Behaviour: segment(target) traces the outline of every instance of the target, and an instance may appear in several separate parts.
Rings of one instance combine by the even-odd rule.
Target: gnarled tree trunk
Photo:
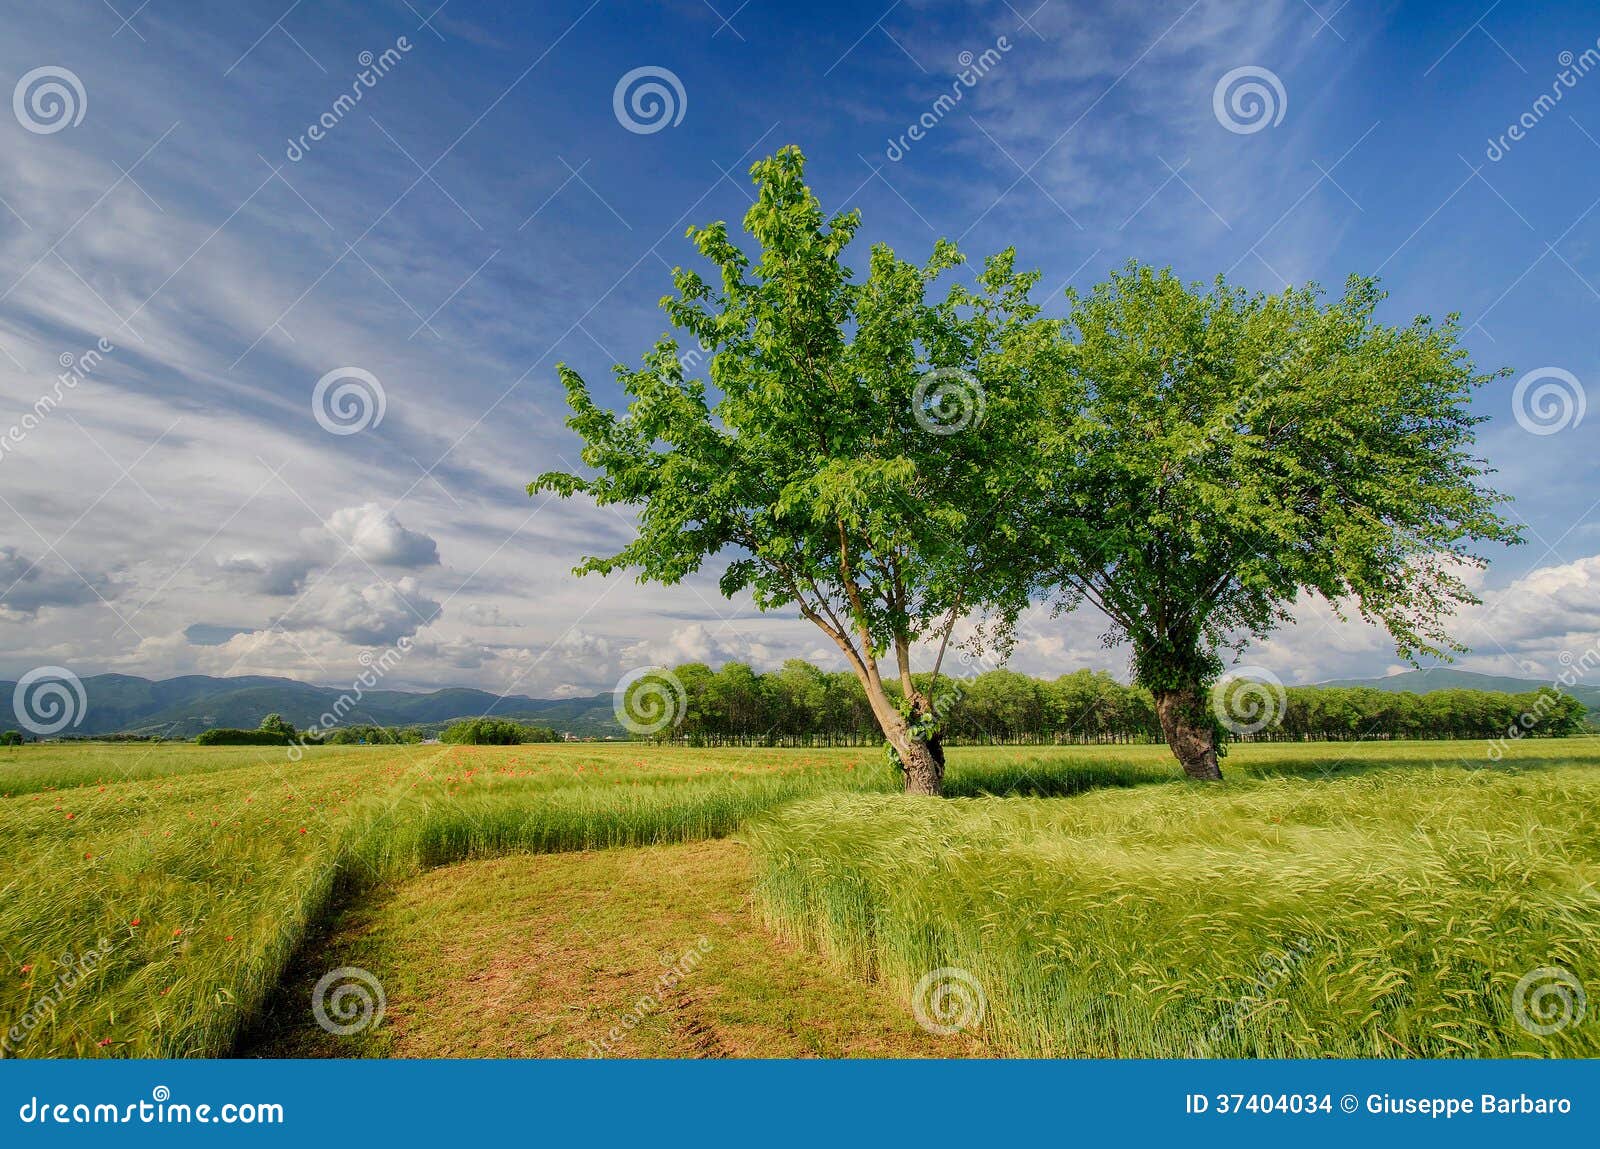
[[[1206,692],[1198,684],[1176,689],[1153,691],[1157,714],[1165,740],[1179,761],[1188,777],[1198,780],[1214,781],[1222,778],[1215,741],[1215,728],[1208,711]]]
[[[945,770],[945,757],[940,739],[924,740],[907,732],[893,742],[903,764],[905,794],[941,797]]]

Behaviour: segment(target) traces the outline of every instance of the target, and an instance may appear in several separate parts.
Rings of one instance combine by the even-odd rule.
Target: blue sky
[[[1560,672],[1561,660],[1600,639],[1600,465],[1593,449],[1600,413],[1527,412],[1544,396],[1586,402],[1600,376],[1600,14],[1580,4],[63,1],[14,7],[0,62],[13,113],[0,112],[0,675],[45,664],[150,675],[282,673],[335,685],[403,637],[413,645],[390,683],[553,694],[607,690],[628,669],[651,662],[830,658],[818,634],[715,593],[715,572],[677,589],[568,574],[581,554],[615,546],[624,517],[581,505],[530,500],[522,490],[541,471],[575,462],[554,364],[564,360],[601,383],[663,331],[670,268],[691,256],[688,224],[739,219],[752,161],[790,142],[807,153],[814,185],[828,207],[860,207],[864,238],[924,256],[940,235],[975,257],[1011,244],[1043,274],[1055,312],[1061,287],[1085,287],[1131,257],[1257,288],[1380,273],[1391,296],[1384,317],[1460,312],[1480,367],[1512,370],[1480,395],[1483,449],[1529,528],[1529,545],[1493,556],[1464,665],[1486,671]],[[1292,682],[1385,672],[1396,662],[1383,637],[1322,605],[1245,657]],[[1026,618],[1015,666],[1039,672],[1125,670],[1092,616]],[[382,393],[348,435],[314,417],[318,380]],[[648,68],[670,100],[666,121],[628,118],[620,80]],[[1228,101],[1238,83],[1256,84],[1266,119]],[[57,83],[66,116],[28,98]],[[69,356],[82,368],[69,386],[55,379]]]

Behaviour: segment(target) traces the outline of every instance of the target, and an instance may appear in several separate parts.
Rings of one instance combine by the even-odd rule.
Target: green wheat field
[[[1241,744],[1226,758],[1224,786],[1186,784],[1163,746],[954,749],[946,800],[901,797],[877,750],[696,749],[639,745],[323,747],[291,763],[281,748],[42,744],[0,751],[0,1017],[6,1056],[230,1056],[284,1000],[292,968],[316,968],[334,918],[402,891],[433,868],[497,858],[532,867],[537,855],[587,852],[599,862],[632,848],[725,839],[747,857],[749,909],[761,946],[794,948],[833,985],[871,985],[895,1013],[910,1017],[927,974],[955,968],[984,1005],[973,1027],[986,1055],[1479,1057],[1600,1055],[1600,1019],[1567,996],[1565,1021],[1543,1034],[1521,1021],[1551,1017],[1538,971],[1559,969],[1600,988],[1600,739],[1525,740],[1491,763],[1484,743]]]

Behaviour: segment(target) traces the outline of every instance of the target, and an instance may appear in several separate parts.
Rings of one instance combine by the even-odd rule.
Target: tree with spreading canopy
[[[293,739],[297,732],[295,726],[284,718],[281,714],[274,712],[264,717],[258,727],[259,731],[275,735],[281,735],[287,739]]]
[[[937,280],[964,261],[954,245],[940,240],[925,265],[900,260],[887,246],[873,245],[861,281],[843,258],[861,223],[857,211],[827,216],[804,179],[804,158],[791,146],[750,169],[758,194],[743,223],[757,250],[747,255],[721,222],[688,231],[702,257],[715,268],[714,282],[679,267],[663,310],[708,356],[705,380],[690,376],[676,340],[664,335],[638,369],[614,369],[630,404],[622,416],[598,404],[588,384],[565,364],[559,369],[589,475],[546,473],[528,487],[638,509],[638,536],[615,555],[587,558],[578,573],[636,570],[640,581],[676,584],[717,555],[730,554],[719,588],[728,597],[748,592],[762,611],[795,608],[832,640],[860,681],[909,794],[940,794],[945,766],[933,693],[913,677],[913,663],[925,654],[936,677],[960,619],[979,618],[981,640],[1001,644],[1025,598],[1022,524],[1009,493],[1022,477],[1014,441],[1034,420],[1031,395],[1060,352],[1059,324],[1040,318],[1029,296],[1038,274],[1017,272],[1010,250],[988,259],[971,287],[953,283],[939,299],[930,298]]]
[[[1326,304],[1316,287],[1250,295],[1220,278],[1211,286],[1185,284],[1172,274],[1132,263],[1084,296],[1068,291],[1064,367],[1040,396],[1038,584],[1065,610],[1090,601],[1111,621],[1107,642],[1131,644],[1133,677],[1152,692],[1164,737],[1191,778],[1218,779],[1218,716],[1207,691],[1224,666],[1219,652],[1262,637],[1286,620],[1299,595],[1312,592],[1387,629],[1401,658],[1463,650],[1448,634],[1445,622],[1459,605],[1477,602],[1461,573],[1484,563],[1469,544],[1520,542],[1517,530],[1496,511],[1507,499],[1482,484],[1488,468],[1473,452],[1476,417],[1468,408],[1474,390],[1495,376],[1478,375],[1460,340],[1455,315],[1438,326],[1424,316],[1399,329],[1373,321],[1382,294],[1372,279],[1350,278],[1342,297]]]

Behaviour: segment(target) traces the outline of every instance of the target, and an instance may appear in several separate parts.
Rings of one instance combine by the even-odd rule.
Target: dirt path
[[[245,1051],[250,1056],[529,1057],[852,1057],[984,1056],[987,1050],[973,1038],[932,1036],[918,1027],[906,1006],[879,987],[865,984],[772,937],[753,908],[748,853],[737,843],[721,841],[601,852],[521,856],[455,865],[430,872],[386,898],[351,909],[301,963]],[[310,1006],[315,983],[336,967],[357,967],[377,977],[386,1002],[382,1023],[346,1037],[329,1034],[316,1024]]]

